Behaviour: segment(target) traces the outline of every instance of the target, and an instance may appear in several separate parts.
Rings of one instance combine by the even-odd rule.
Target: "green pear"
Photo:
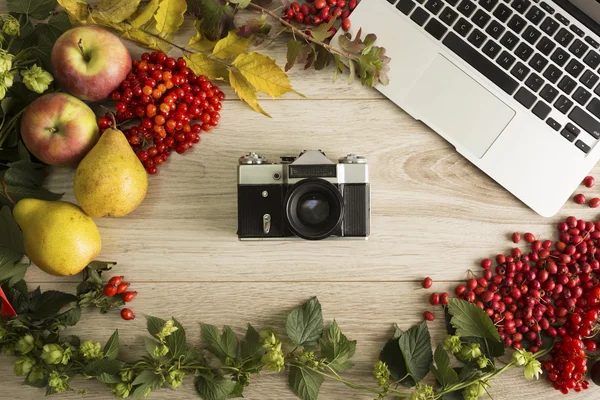
[[[59,276],[67,276],[74,275],[80,272],[93,260],[97,257],[101,250],[101,239],[99,231],[94,221],[79,207],[71,203],[60,201],[47,201],[26,198],[19,201],[14,208],[13,213],[15,219],[23,231],[25,252],[34,264],[47,273]]]
[[[147,173],[125,136],[121,131],[109,128],[103,133],[98,142],[83,159],[76,170],[74,181],[74,194],[81,208],[91,217],[98,218],[107,216],[116,217],[127,215],[136,209],[146,196],[148,185]]]

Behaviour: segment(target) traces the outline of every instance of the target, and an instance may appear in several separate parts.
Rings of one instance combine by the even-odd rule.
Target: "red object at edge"
[[[16,312],[15,311],[10,303],[6,297],[5,294],[1,288],[0,289],[0,315],[5,316],[17,316]]]

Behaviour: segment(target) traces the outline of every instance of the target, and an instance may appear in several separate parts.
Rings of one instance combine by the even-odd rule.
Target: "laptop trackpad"
[[[407,97],[408,101],[408,107],[413,112],[413,116],[427,124],[459,149],[465,149],[480,159],[491,146],[516,113],[511,108],[439,53],[428,66],[424,73],[412,87]]]

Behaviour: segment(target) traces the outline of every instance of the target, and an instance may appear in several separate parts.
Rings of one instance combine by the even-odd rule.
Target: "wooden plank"
[[[220,326],[228,324],[240,335],[245,331],[246,323],[250,322],[258,329],[272,327],[283,333],[286,315],[293,308],[317,294],[320,300],[327,325],[335,318],[347,337],[358,341],[355,359],[356,366],[349,374],[343,374],[355,383],[372,386],[371,369],[383,345],[392,333],[392,323],[398,323],[403,330],[421,321],[422,311],[431,308],[426,302],[430,291],[416,290],[416,285],[408,283],[241,283],[234,285],[227,283],[138,283],[137,279],[132,279],[132,288],[140,292],[132,305],[138,317],[132,322],[121,321],[114,313],[106,316],[86,311],[80,323],[68,332],[105,342],[114,329],[119,329],[123,349],[121,356],[128,360],[144,351],[141,336],[145,335],[145,314],[165,318],[174,316],[184,325],[188,337],[193,345],[199,345],[199,321]],[[521,371],[514,371],[493,380],[491,393],[496,400],[524,398],[526,393],[536,398],[558,399],[563,397],[545,382],[531,383],[525,380]],[[246,396],[250,400],[278,399],[283,400],[294,399],[283,376],[266,373],[253,379]],[[8,387],[16,389],[22,380],[14,377],[9,357],[0,357],[0,370],[4,390],[0,392],[0,399],[30,399],[41,394],[39,389],[24,387],[9,391]],[[326,382],[320,398],[329,400],[372,399],[372,395],[356,392],[333,382]],[[175,392],[164,390],[150,396],[155,399],[180,398],[194,398],[193,390],[189,381]],[[91,392],[85,397],[93,399],[109,398],[108,392],[102,385],[78,380],[76,388],[90,388]],[[435,344],[444,338],[441,307],[435,311],[437,320],[429,324]],[[577,395],[569,395],[574,399],[592,399],[600,394],[599,388]],[[73,284],[44,285],[43,289],[73,290]],[[448,284],[435,284],[432,290],[448,290]],[[128,272],[121,269],[128,279],[135,277]]]

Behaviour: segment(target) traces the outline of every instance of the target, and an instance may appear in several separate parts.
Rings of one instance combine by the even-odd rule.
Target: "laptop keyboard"
[[[522,105],[584,153],[588,153],[590,149],[589,142],[600,137],[600,77],[597,70],[600,65],[600,44],[544,1],[536,0],[387,0],[419,26]],[[565,115],[564,124],[551,117],[552,112],[558,120],[560,114]]]

